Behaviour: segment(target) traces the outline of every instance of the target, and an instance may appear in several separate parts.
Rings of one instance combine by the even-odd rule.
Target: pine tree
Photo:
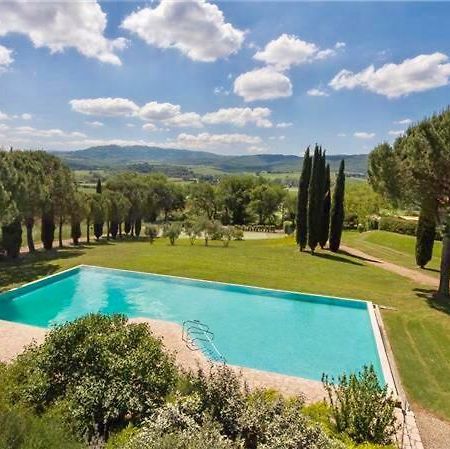
[[[301,175],[299,179],[299,186],[297,200],[296,230],[296,240],[301,252],[305,249],[307,242],[307,224],[308,202],[308,193],[311,171],[312,160],[310,154],[309,146],[305,151]]]
[[[434,202],[428,201],[423,203],[421,208],[417,226],[415,256],[416,254],[416,263],[420,268],[424,268],[427,263],[431,260],[432,256],[436,230],[436,226],[437,204]]]
[[[322,200],[321,195],[322,187],[321,185],[322,181],[321,177],[322,155],[321,149],[316,144],[312,164],[312,168],[309,186],[308,197],[308,244],[313,255],[318,243],[320,232],[320,225],[322,210]]]
[[[322,210],[321,229],[319,243],[322,249],[324,248],[328,240],[330,224],[330,213],[331,203],[330,180],[330,168],[329,164],[326,165],[325,174],[324,193]]]
[[[340,246],[341,239],[344,219],[344,206],[345,184],[345,164],[343,159],[340,164],[339,171],[337,177],[333,196],[333,200],[331,212],[329,246],[331,251],[337,252]]]

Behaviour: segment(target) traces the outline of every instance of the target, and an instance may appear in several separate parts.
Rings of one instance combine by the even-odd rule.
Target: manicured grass
[[[166,240],[160,239],[152,245],[144,241],[132,241],[112,243],[104,242],[77,249],[71,248],[49,254],[40,253],[14,264],[0,263],[0,287],[4,289],[83,263],[87,264],[144,271],[275,288],[371,300],[379,304],[395,308],[395,310],[384,310],[383,315],[403,381],[411,401],[450,421],[450,308],[433,303],[425,297],[429,292],[418,288],[413,282],[345,255],[320,252],[315,256],[297,251],[291,238],[233,242],[228,249],[215,242],[205,248],[200,240],[192,247],[186,239],[179,240],[175,246],[168,245]]]
[[[386,231],[371,231],[360,233],[356,231],[345,231],[343,238],[343,242],[348,245],[363,251],[372,256],[412,269],[419,269],[415,262],[415,237]],[[425,273],[439,278],[439,271],[442,243],[435,240],[433,251],[433,258],[425,268]]]

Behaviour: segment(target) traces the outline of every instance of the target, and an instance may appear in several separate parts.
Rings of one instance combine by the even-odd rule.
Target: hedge
[[[393,232],[401,234],[416,236],[417,221],[406,220],[398,217],[381,217],[379,223],[379,229],[381,230]]]

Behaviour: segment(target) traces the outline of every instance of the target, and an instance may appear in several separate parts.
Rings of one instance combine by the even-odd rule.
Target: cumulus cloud
[[[0,16],[1,20],[0,37],[10,33],[18,33],[27,35],[36,48],[47,47],[53,53],[63,51],[67,48],[74,48],[84,56],[97,59],[103,62],[118,65],[122,64],[115,51],[122,50],[126,45],[125,38],[107,39],[104,34],[107,23],[106,15],[96,1],[84,2],[25,2],[18,0],[12,0],[5,2],[0,2]]]
[[[326,49],[322,50],[314,43],[304,41],[293,35],[283,34],[276,39],[269,42],[262,51],[258,51],[254,56],[254,59],[261,61],[280,70],[286,70],[293,66],[310,62],[315,60],[328,58],[336,54],[335,49]],[[337,44],[341,45],[343,43],[337,43],[335,48],[342,48]]]
[[[166,120],[171,118],[181,113],[181,106],[168,103],[161,103],[154,101],[145,104],[141,109],[140,107],[139,115],[142,119],[151,121],[154,120]]]
[[[365,132],[356,132],[352,135],[355,137],[361,139],[371,139],[375,137],[375,133]]]
[[[223,108],[218,110],[218,111],[205,114],[202,119],[205,124],[229,124],[242,127],[248,124],[254,124],[258,127],[269,128],[273,126],[269,118],[271,114],[271,110],[267,108]]]
[[[397,121],[392,122],[395,124],[404,125],[408,125],[412,123],[412,120],[408,118],[404,118],[406,119],[402,119]]]
[[[211,149],[231,145],[257,145],[261,143],[261,138],[257,136],[253,136],[245,134],[211,134],[206,132],[195,135],[183,133],[178,135],[176,139],[177,144],[186,148]]]
[[[19,126],[11,129],[14,133],[36,137],[50,138],[57,137],[74,137],[79,138],[86,137],[86,135],[80,132],[66,132],[60,129],[55,128],[53,129],[38,129],[28,126]]]
[[[0,121],[6,120],[10,119],[9,118],[8,114],[4,113],[5,112],[0,111]]]
[[[199,128],[203,127],[200,115],[194,112],[188,112],[184,113],[180,113],[168,119],[163,121],[163,124],[170,127],[188,127]]]
[[[142,126],[142,128],[143,130],[153,132],[158,130],[157,126],[152,123],[147,123]]]
[[[293,126],[293,123],[291,122],[279,122],[281,123],[277,123],[276,126],[278,128],[287,128]]]
[[[31,115],[33,114],[28,113],[24,113],[20,115],[20,118],[24,120],[31,120],[33,116]]]
[[[0,73],[6,69],[14,60],[12,56],[12,50],[9,49],[1,45],[0,46]],[[1,34],[1,28],[0,30],[0,36]]]
[[[292,96],[292,84],[289,78],[285,75],[269,67],[262,68],[253,70],[240,75],[235,79],[234,86],[234,93],[242,97],[247,102],[258,100],[267,100]]]
[[[74,111],[87,115],[91,115],[108,117],[123,116],[130,116],[135,114],[139,111],[139,107],[131,100],[123,98],[98,98],[78,99],[74,99],[69,102]]]
[[[175,48],[194,61],[212,62],[220,58],[226,57],[238,51],[244,40],[244,32],[233,27],[230,23],[226,23],[222,12],[217,5],[209,3],[204,0],[175,1],[171,0],[163,0],[154,8],[146,7],[136,11],[126,17],[122,23],[122,28],[136,34],[148,44],[161,48]]]
[[[329,96],[329,95],[326,91],[316,88],[312,88],[307,91],[307,95],[312,96],[319,96],[317,97]]]
[[[397,64],[392,63],[384,65],[377,69],[372,65],[360,72],[355,73],[345,69],[341,71],[330,81],[329,85],[335,90],[348,89],[352,90],[359,87],[390,98],[396,98],[416,92],[420,92],[443,86],[448,85],[450,81],[450,65],[448,56],[442,53],[435,53],[420,55]]]
[[[103,123],[99,121],[87,121],[86,123],[87,125],[95,128],[99,128],[104,126],[104,123]]]

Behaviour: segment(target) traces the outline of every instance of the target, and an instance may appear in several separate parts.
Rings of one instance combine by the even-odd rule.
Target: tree
[[[101,179],[99,179],[97,180],[96,189],[96,193],[101,194],[102,192],[102,188]]]
[[[97,242],[103,234],[103,228],[106,212],[106,205],[103,197],[100,193],[95,193],[92,197],[91,213],[92,221],[94,224],[94,234]]]
[[[224,207],[224,223],[228,224],[228,221],[231,220],[233,224],[244,224],[248,218],[248,206],[251,200],[250,192],[255,183],[254,177],[246,175],[233,175],[223,177],[220,182],[218,188],[218,195]]]
[[[82,234],[81,229],[81,224],[82,220],[86,218],[89,212],[89,206],[87,200],[87,195],[77,190],[74,194],[71,206],[70,214],[71,230],[71,236],[74,245],[79,245],[79,240]]]
[[[422,207],[425,201],[433,200],[438,204],[439,216],[445,224],[441,260],[440,281],[438,294],[449,297],[450,245],[450,229],[448,225],[450,218],[450,108],[438,114],[432,116],[409,128],[404,134],[395,141],[393,147],[386,145],[382,151],[379,146],[374,149],[369,160],[371,177],[370,181],[374,188],[392,198]],[[388,167],[389,161],[395,168],[394,181]]]
[[[421,268],[424,268],[425,266],[432,258],[434,242],[436,235],[436,224],[438,204],[433,200],[423,201],[417,225],[416,238],[416,245],[415,252],[417,265]]]
[[[308,228],[308,244],[313,255],[319,241],[320,235],[320,226],[322,214],[323,201],[322,200],[323,182],[322,177],[323,173],[322,169],[323,163],[322,159],[323,157],[322,150],[316,145],[314,152],[308,195],[308,220],[307,224]]]
[[[329,246],[331,251],[337,252],[340,246],[344,219],[344,207],[345,185],[345,163],[343,159],[340,164],[335,186],[331,212]]]
[[[307,244],[308,230],[308,206],[309,188],[312,166],[312,159],[310,155],[310,148],[308,147],[305,152],[303,162],[302,171],[299,179],[299,183],[297,201],[296,230],[296,241],[300,251],[304,250]]]
[[[273,183],[269,183],[260,177],[257,184],[251,191],[251,200],[249,204],[250,209],[257,214],[259,224],[264,224],[267,222],[273,222],[276,212],[279,211],[282,202],[286,194],[285,191],[281,185]]]
[[[166,225],[163,230],[163,236],[169,239],[171,246],[175,245],[175,241],[179,238],[182,229],[180,224],[178,223],[173,223]]]
[[[331,195],[330,188],[331,188],[330,177],[330,167],[327,163],[325,173],[325,179],[323,199],[322,212],[319,243],[322,249],[324,248],[328,240],[329,235],[330,221]]]
[[[206,215],[210,219],[214,219],[217,212],[218,207],[216,194],[215,189],[210,183],[204,182],[199,182],[191,185],[189,191],[188,201],[188,205],[194,215]]]
[[[10,223],[2,226],[2,245],[5,250],[8,257],[13,258],[17,258],[19,255],[22,242],[22,231],[21,222],[18,218]]]

